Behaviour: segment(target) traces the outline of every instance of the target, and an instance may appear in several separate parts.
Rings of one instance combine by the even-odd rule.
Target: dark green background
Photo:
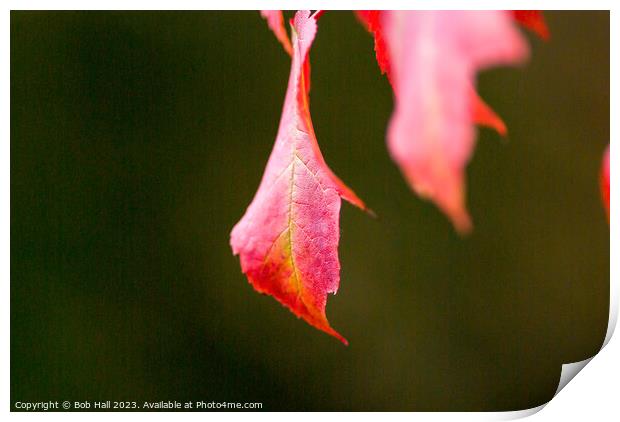
[[[436,208],[412,195],[385,149],[384,133],[392,108],[391,89],[375,63],[372,39],[350,12],[330,12],[322,17],[312,53],[312,116],[321,147],[328,164],[380,215],[376,221],[345,203],[341,215],[341,289],[327,301],[330,323],[350,340],[349,348],[300,321],[271,298],[252,291],[228,245],[229,233],[253,197],[275,137],[289,70],[289,60],[256,12],[90,12],[11,12],[11,400],[185,400],[263,402],[264,410],[509,410],[536,406],[550,399],[558,383],[561,364],[590,357],[602,344],[608,317],[609,230],[599,197],[598,174],[602,153],[609,140],[609,14],[605,12],[546,13],[553,39],[547,44],[529,35],[533,56],[528,66],[484,72],[478,85],[483,96],[505,118],[511,134],[505,143],[492,131],[481,129],[476,153],[468,169],[469,205],[476,226],[472,236],[460,238]]]

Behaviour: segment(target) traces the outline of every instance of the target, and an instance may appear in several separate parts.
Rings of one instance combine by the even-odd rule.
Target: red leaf
[[[384,38],[381,23],[381,15],[382,11],[376,10],[357,10],[356,14],[360,21],[365,25],[366,29],[374,35],[375,46],[374,47],[377,61],[382,74],[386,74],[391,83],[389,53]]]
[[[472,100],[472,91],[477,71],[491,66],[518,63],[527,57],[528,49],[522,37],[513,26],[510,14],[502,11],[387,11],[382,13],[381,25],[389,54],[396,105],[388,130],[388,146],[392,157],[413,189],[421,196],[432,200],[451,220],[458,231],[465,232],[471,229],[471,221],[465,205],[465,168],[475,145],[475,130],[472,124],[472,117],[497,126],[497,122],[489,117],[488,111]]]
[[[610,216],[610,157],[609,145],[604,154],[601,171],[600,178],[600,184],[602,199],[607,215],[608,223]]]
[[[376,58],[382,74],[386,74],[391,84],[389,53],[385,41],[381,21],[381,13],[384,11],[376,10],[359,10],[355,13],[366,29],[374,35]],[[473,122],[479,125],[486,126],[497,131],[502,136],[506,136],[507,132],[506,126],[502,120],[478,95],[472,87],[471,99],[472,103],[472,118]]]
[[[514,19],[518,22],[524,27],[530,30],[538,35],[541,39],[548,40],[550,37],[550,33],[546,24],[542,11],[538,10],[515,10],[512,11]]]
[[[283,19],[282,10],[261,10],[260,12],[262,17],[267,20],[267,23],[269,27],[283,46],[286,52],[290,55],[292,54],[292,47],[285,28],[284,26]]]
[[[342,198],[363,209],[365,205],[327,166],[320,151],[310,118],[308,92],[308,53],[317,30],[315,18],[306,11],[298,11],[294,18],[292,41],[293,50],[291,71],[278,133],[259,188],[245,214],[233,229],[231,235],[231,244],[234,254],[240,256],[242,270],[257,291],[271,295],[297,315],[313,326],[347,343],[345,339],[330,326],[325,313],[327,293],[336,293],[339,286],[340,268],[337,250],[339,239],[339,212]]]

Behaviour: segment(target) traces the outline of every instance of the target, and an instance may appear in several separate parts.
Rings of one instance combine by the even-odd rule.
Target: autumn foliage
[[[508,129],[502,119],[478,96],[475,86],[478,72],[495,66],[522,65],[529,57],[529,47],[517,24],[529,29],[546,40],[550,34],[540,11],[356,11],[357,17],[374,38],[374,51],[380,71],[387,75],[393,90],[395,107],[386,132],[387,149],[412,190],[421,197],[432,201],[450,219],[457,231],[465,234],[473,227],[467,210],[465,170],[475,147],[477,125],[488,126],[504,136]],[[257,291],[270,295],[312,326],[348,343],[329,323],[325,312],[327,295],[338,290],[340,279],[340,266],[338,256],[340,198],[366,211],[365,203],[331,171],[322,156],[312,123],[309,102],[310,70],[309,52],[317,32],[317,22],[320,12],[298,11],[290,23],[291,38],[287,36],[282,11],[260,11],[268,25],[291,58],[291,69],[280,123],[274,146],[258,190],[243,217],[232,230],[230,242],[235,255],[239,255],[242,270]],[[609,201],[609,166],[601,178],[608,206]]]

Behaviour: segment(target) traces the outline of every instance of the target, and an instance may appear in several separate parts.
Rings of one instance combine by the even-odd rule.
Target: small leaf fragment
[[[290,55],[292,55],[292,47],[284,25],[283,19],[283,15],[281,10],[261,10],[260,12],[262,17],[267,21],[268,26],[275,35],[278,40],[282,45],[286,52]]]
[[[610,220],[610,151],[608,146],[605,151],[603,158],[601,169],[600,178],[600,185],[602,200],[607,215],[608,223]]]
[[[481,126],[485,126],[495,130],[500,135],[505,137],[507,134],[507,128],[504,122],[494,111],[476,92],[472,86],[470,96],[472,112],[472,118],[474,123]]]
[[[386,74],[391,83],[390,70],[390,63],[388,50],[385,43],[381,21],[381,15],[383,11],[377,10],[359,10],[355,12],[358,18],[369,32],[373,34],[375,44],[374,48],[377,62],[382,74]]]
[[[528,29],[536,34],[544,40],[549,40],[550,36],[550,33],[542,12],[543,11],[537,10],[515,10],[512,11],[514,19],[518,22],[524,27]]]

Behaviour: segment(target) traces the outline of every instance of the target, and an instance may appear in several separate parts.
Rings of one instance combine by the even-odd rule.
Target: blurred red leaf
[[[374,48],[377,60],[382,74],[386,74],[391,84],[390,65],[389,54],[386,46],[381,23],[381,13],[384,11],[376,10],[359,10],[355,12],[358,18],[369,32],[373,33],[375,44]],[[507,132],[507,127],[503,121],[491,108],[491,107],[482,100],[472,87],[471,99],[472,103],[472,118],[473,122],[479,125],[488,127],[495,130],[502,136],[506,136]]]
[[[528,49],[522,37],[513,25],[510,14],[503,11],[386,11],[381,13],[381,28],[390,59],[391,80],[394,88],[396,105],[388,129],[388,146],[392,157],[413,189],[421,196],[431,200],[451,219],[457,231],[466,232],[471,228],[471,221],[465,205],[465,167],[473,151],[476,136],[471,119],[502,129],[501,121],[472,93],[477,71],[493,66],[519,63],[527,57]]]
[[[286,52],[290,55],[292,54],[292,47],[284,25],[283,19],[283,15],[281,10],[261,10],[261,15],[267,22],[269,28],[270,28],[282,45]]]
[[[550,37],[550,33],[543,15],[542,11],[538,10],[515,10],[512,11],[514,19],[518,22],[524,27],[530,30],[538,35],[541,39],[548,40]]]
[[[601,170],[600,179],[600,183],[602,199],[607,215],[608,221],[610,217],[610,156],[609,145],[604,154]]]

